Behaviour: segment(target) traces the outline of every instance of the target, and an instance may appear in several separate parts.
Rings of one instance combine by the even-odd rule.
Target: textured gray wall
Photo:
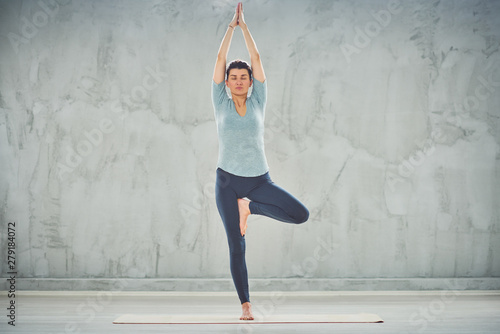
[[[312,211],[308,224],[293,226],[252,215],[247,236],[247,261],[251,277],[365,278],[370,277],[500,277],[500,170],[498,165],[500,136],[500,1],[273,1],[257,0],[244,3],[247,22],[261,51],[268,81],[269,94],[266,121],[266,150],[273,180],[301,199]],[[214,181],[218,145],[209,88],[216,54],[235,5],[235,1],[152,1],[42,0],[38,1],[0,1],[0,178],[1,228],[0,250],[6,255],[6,222],[16,221],[17,262],[19,277],[58,278],[120,277],[135,278],[229,278],[227,239],[214,202]],[[229,58],[248,58],[241,33],[237,28]],[[0,262],[2,277],[8,270],[6,261]]]

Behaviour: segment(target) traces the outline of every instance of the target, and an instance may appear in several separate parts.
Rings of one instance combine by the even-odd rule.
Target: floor
[[[416,333],[500,333],[500,291],[366,292],[264,292],[251,294],[254,314],[268,315],[273,314],[304,314],[375,313],[384,319],[385,323],[361,324],[269,324],[158,325],[116,325],[111,322],[120,315],[127,313],[144,314],[166,313],[171,314],[234,314],[235,318],[239,317],[240,308],[235,293],[163,292],[57,292],[21,291],[15,295],[16,314],[15,327],[8,325],[6,314],[1,316],[0,333],[49,333],[53,334],[72,333],[231,333],[239,334],[268,333]],[[7,313],[6,306],[9,302],[7,294],[1,293],[0,302],[3,313]]]

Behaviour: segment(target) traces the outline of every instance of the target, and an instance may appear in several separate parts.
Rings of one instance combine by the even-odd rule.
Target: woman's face
[[[226,80],[226,84],[229,88],[232,94],[233,95],[242,96],[246,96],[251,85],[252,85],[252,81],[249,76],[247,69],[231,69],[228,76],[228,79]]]

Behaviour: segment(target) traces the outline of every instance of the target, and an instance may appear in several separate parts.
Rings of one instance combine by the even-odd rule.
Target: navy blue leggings
[[[241,235],[237,199],[245,197],[251,200],[249,205],[251,214],[263,215],[287,223],[300,224],[306,222],[309,216],[309,211],[303,204],[285,190],[275,184],[271,179],[268,172],[260,176],[252,177],[246,177],[238,176],[217,168],[216,173],[216,183],[215,190],[217,207],[226,231],[230,254],[230,268],[234,284],[242,304],[250,301],[249,297],[248,278],[245,257],[245,237]]]

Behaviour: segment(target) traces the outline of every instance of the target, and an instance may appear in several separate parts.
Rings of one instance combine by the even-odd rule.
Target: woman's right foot
[[[254,320],[253,314],[252,313],[250,301],[242,304],[242,315],[240,318],[240,320]]]
[[[238,200],[237,198],[239,212],[240,222],[240,231],[242,236],[244,236],[246,232],[247,226],[247,219],[248,217],[251,213],[249,207],[249,201],[244,199],[239,198]]]

